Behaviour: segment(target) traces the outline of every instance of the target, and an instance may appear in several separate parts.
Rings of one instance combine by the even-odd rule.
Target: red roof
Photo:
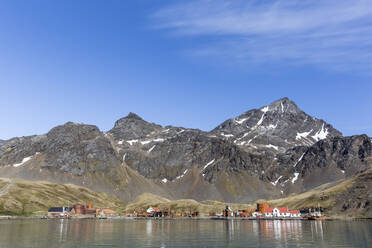
[[[298,214],[301,212],[298,210],[290,210],[289,213],[294,214]]]
[[[284,213],[288,212],[288,208],[286,207],[278,207],[278,208],[280,212],[280,213]]]
[[[280,213],[287,213],[289,212],[287,207],[269,207],[269,209],[268,207],[264,213],[272,213],[274,209],[275,208],[277,208],[278,209]]]
[[[270,208],[264,209],[266,210],[265,213],[272,213],[274,209],[273,207],[268,207]]]

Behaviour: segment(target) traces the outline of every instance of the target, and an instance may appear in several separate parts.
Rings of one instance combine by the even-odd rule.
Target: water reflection
[[[25,220],[16,221],[0,221],[0,247],[69,247],[176,247],[291,247],[368,247],[372,242],[372,222],[310,221],[292,220],[288,221],[272,220],[251,221],[245,220],[218,221],[206,220],[199,221],[191,220],[139,220],[135,221],[111,220]]]
[[[311,230],[312,238],[313,240],[317,240],[319,239],[323,240],[323,221],[312,221],[311,224]]]

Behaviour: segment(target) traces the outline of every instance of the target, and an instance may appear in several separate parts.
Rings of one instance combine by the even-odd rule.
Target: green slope
[[[118,198],[104,193],[98,193],[86,188],[70,184],[58,184],[42,181],[29,181],[18,179],[14,179],[0,178],[0,214],[5,215],[28,215],[37,213],[42,214],[46,212],[51,206],[66,206],[78,203],[86,203],[92,204],[96,207],[103,207],[112,209],[120,213],[124,211],[125,203]]]

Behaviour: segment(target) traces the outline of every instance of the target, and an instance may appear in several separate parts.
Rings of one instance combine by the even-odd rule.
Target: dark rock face
[[[192,198],[198,200],[212,199],[244,202],[261,198],[277,197],[291,193],[303,192],[321,184],[347,178],[372,167],[371,139],[364,135],[348,137],[342,137],[340,132],[322,120],[311,117],[302,111],[289,99],[283,98],[265,107],[249,111],[233,119],[227,120],[210,132],[171,126],[164,127],[144,120],[137,115],[132,113],[116,122],[114,127],[108,133],[103,133],[95,126],[70,122],[52,129],[45,135],[16,138],[0,143],[0,170],[7,171],[18,171],[12,176],[23,175],[20,171],[33,170],[33,177],[43,179],[44,174],[38,175],[38,171],[48,171],[48,178],[76,178],[80,178],[85,187],[84,181],[90,181],[92,187],[101,187],[105,191],[109,190],[122,197],[134,197],[143,192],[159,192],[169,198]]]
[[[323,184],[347,178],[372,168],[371,142],[371,138],[365,135],[359,135],[348,137],[336,137],[319,141],[310,147],[295,147],[286,151],[285,153],[277,154],[277,166],[273,167],[271,172],[266,173],[268,180],[275,182],[275,186],[283,189],[286,193],[295,192],[302,192]]]
[[[133,140],[143,138],[147,135],[153,132],[155,132],[161,129],[162,129],[162,127],[158,125],[149,123],[145,121],[137,115],[133,113],[129,113],[128,116],[125,117],[117,121],[116,122],[114,128],[110,130],[110,132],[116,140]]]
[[[21,163],[23,159],[32,156],[37,153],[45,149],[46,145],[46,135],[41,135],[39,136],[34,136],[15,138],[5,141],[0,144],[0,166],[6,166]]]
[[[58,170],[76,175],[82,175],[84,171],[90,168],[93,170],[104,170],[111,166],[116,167],[120,162],[115,151],[111,145],[109,140],[105,138],[96,126],[79,124],[69,122],[64,125],[56,127],[49,131],[46,135],[16,138],[10,140],[1,145],[0,150],[0,165],[12,165],[21,163],[24,158],[30,158],[38,153],[43,153],[46,157],[43,167]],[[94,168],[89,165],[94,164]]]
[[[258,171],[263,167],[257,165],[260,163],[264,164],[270,162],[269,158],[256,154],[250,154],[228,141],[208,136],[206,133],[188,130],[178,135],[160,142],[152,142],[143,146],[138,150],[125,150],[125,162],[131,167],[146,177],[156,179],[161,179],[165,178],[170,181],[175,180],[177,177],[182,176],[185,170],[190,170],[194,167],[199,169],[202,176],[208,181],[213,182],[216,173],[222,171],[238,172],[242,169],[248,171],[253,175],[258,175]]]
[[[49,131],[47,135],[47,145],[45,150],[43,151],[46,155],[46,163],[45,167],[56,169],[76,175],[82,175],[86,170],[97,171],[104,171],[109,168],[118,166],[121,162],[110,142],[99,130],[96,126],[79,124],[69,122],[64,125],[56,127]]]
[[[337,199],[332,210],[334,212],[338,213],[338,212],[350,214],[350,215],[360,217],[370,217],[372,214],[372,170],[369,170],[359,175],[358,175],[353,185],[348,186],[345,191],[341,193]]]
[[[305,180],[305,188],[311,188],[320,184],[329,182],[330,178],[334,177],[336,179],[335,174],[339,174],[339,178],[349,177],[366,170],[372,168],[372,150],[371,139],[365,135],[357,135],[359,136],[343,137],[336,137],[332,139],[328,139],[317,142],[314,146],[310,147],[297,166],[296,169]],[[317,182],[316,184],[312,183],[312,177],[315,176],[314,171],[323,171],[323,180]],[[332,165],[333,170],[329,172],[325,170]]]

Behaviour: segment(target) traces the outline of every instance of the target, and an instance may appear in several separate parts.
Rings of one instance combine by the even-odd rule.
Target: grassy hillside
[[[329,216],[336,217],[354,217],[361,218],[372,217],[372,169],[347,180],[326,184],[320,186],[314,189],[304,193],[295,195],[295,194],[288,197],[274,200],[267,200],[271,206],[287,206],[291,209],[305,209],[317,207],[318,203],[325,209],[325,213]],[[182,212],[197,211],[204,213],[214,212],[219,213],[224,209],[227,203],[215,201],[208,201],[198,202],[194,200],[187,199],[181,200],[172,200],[146,193],[140,196],[134,201],[130,203],[126,206],[126,211],[131,212],[135,210],[145,211],[149,206],[153,206],[161,208],[170,208],[176,212]],[[255,209],[256,203],[264,200],[260,200],[249,204],[229,204],[234,210],[241,209]]]
[[[126,207],[126,211],[130,213],[134,211],[144,211],[151,206],[155,207],[159,207],[160,209],[169,208],[174,212],[181,213],[183,212],[198,211],[201,213],[207,214],[211,212],[221,213],[224,208],[226,207],[226,203],[215,201],[208,201],[198,202],[194,200],[190,199],[175,200],[171,200],[148,193],[143,193],[145,194],[140,195],[136,200],[130,203]],[[245,209],[252,208],[253,205],[243,204],[228,204],[235,209]]]
[[[104,207],[112,209],[118,212],[123,212],[125,204],[116,197],[101,193],[95,192],[86,188],[70,184],[58,184],[41,181],[29,181],[18,179],[8,179],[0,178],[0,215],[26,215],[38,213],[45,213],[51,206],[63,206],[72,205],[78,203],[87,203],[92,204],[96,207]]]
[[[109,195],[105,193],[98,193],[86,188],[70,184],[58,184],[41,181],[29,181],[18,179],[0,179],[0,214],[25,215],[36,213],[42,213],[52,206],[64,206],[79,203],[90,203],[97,207],[105,207],[110,208],[120,213],[138,211],[144,211],[151,206],[158,207],[162,209],[169,208],[174,212],[183,213],[181,212],[199,211],[200,213],[207,214],[211,212],[220,213],[225,207],[227,203],[216,201],[208,201],[198,202],[192,199],[170,200],[163,197],[148,193],[144,193],[128,204],[127,205],[117,197]],[[347,180],[322,185],[305,193],[294,195],[284,198],[273,200],[268,200],[269,204],[273,206],[287,206],[291,209],[301,209],[314,208],[319,204],[325,209],[327,216],[340,217],[372,217],[372,169]],[[250,204],[229,204],[234,210],[241,209],[254,209],[257,201]]]
[[[319,204],[324,208],[327,215],[338,217],[359,217],[363,218],[368,217],[372,217],[372,170],[369,170],[352,178],[344,181],[322,185],[314,189],[304,193],[296,195],[292,195],[288,197],[269,201],[270,205],[281,206],[287,206],[293,209],[301,209],[314,208]]]

